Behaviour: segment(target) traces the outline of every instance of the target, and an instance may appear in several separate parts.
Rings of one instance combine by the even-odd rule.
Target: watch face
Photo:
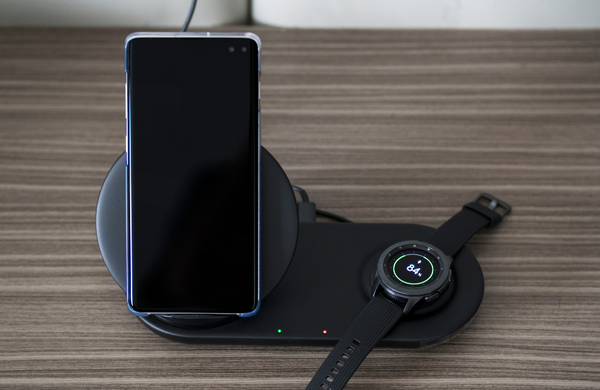
[[[377,290],[377,286],[381,286],[389,297],[399,300],[420,297],[426,297],[442,290],[449,282],[451,273],[450,269],[451,259],[437,248],[425,242],[416,240],[409,240],[397,243],[387,248],[381,255],[376,270],[376,274],[371,278],[374,284],[373,291]]]
[[[388,277],[394,282],[401,286],[409,288],[420,288],[428,286],[435,282],[438,278],[441,269],[439,262],[432,254],[427,251],[415,248],[401,250],[393,254],[386,262],[385,271]]]

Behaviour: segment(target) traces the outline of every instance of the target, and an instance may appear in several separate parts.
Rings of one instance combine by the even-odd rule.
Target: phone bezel
[[[126,76],[125,93],[126,143],[126,242],[126,285],[127,305],[130,312],[137,316],[162,315],[229,315],[243,317],[250,317],[256,314],[260,308],[261,302],[261,238],[261,199],[260,195],[261,171],[261,124],[260,87],[261,65],[261,42],[259,37],[252,33],[231,33],[191,32],[179,33],[153,32],[139,32],[128,35],[125,41],[125,72]],[[129,94],[128,53],[129,45],[132,40],[141,38],[183,38],[187,39],[202,38],[240,38],[253,40],[257,46],[257,65],[258,73],[257,84],[258,93],[257,128],[257,146],[256,155],[258,160],[257,169],[257,204],[256,245],[257,249],[256,280],[257,285],[256,294],[256,306],[250,312],[242,313],[210,312],[139,312],[132,305],[132,283],[131,266],[132,256],[130,242],[131,238],[130,223],[131,214],[130,207],[129,153],[130,147],[130,125],[131,117],[130,113]]]

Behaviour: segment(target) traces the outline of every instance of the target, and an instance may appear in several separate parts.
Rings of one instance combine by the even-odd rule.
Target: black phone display
[[[253,35],[216,37],[198,34],[164,36],[148,34],[135,34],[127,39],[126,54],[128,129],[127,161],[128,215],[128,304],[135,314],[174,314],[205,313],[245,315],[253,313],[259,306],[259,166],[260,155],[259,100],[259,65],[260,41]]]

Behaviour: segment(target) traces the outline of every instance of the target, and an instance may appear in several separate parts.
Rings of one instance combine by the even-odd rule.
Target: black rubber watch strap
[[[447,255],[453,257],[460,251],[473,235],[482,228],[488,226],[492,227],[499,223],[505,215],[511,211],[511,207],[507,204],[488,194],[482,193],[473,202],[465,204],[460,212],[447,221],[442,225],[425,241],[441,250]],[[482,205],[479,201],[482,198],[490,201],[489,207]],[[503,209],[502,213],[499,213],[494,210],[498,207]]]
[[[490,220],[486,217],[468,208],[464,208],[462,211],[455,215],[441,226],[425,241],[439,249],[447,255],[453,257],[460,251],[473,235],[483,227],[490,225]]]
[[[403,308],[385,297],[380,292],[374,296],[352,324],[323,363],[305,390],[338,390],[343,389],[361,363],[380,340],[390,331],[403,315]]]

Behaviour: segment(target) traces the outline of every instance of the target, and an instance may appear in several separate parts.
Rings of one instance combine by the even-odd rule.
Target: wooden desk
[[[486,279],[486,294],[477,316],[464,332],[446,344],[425,350],[374,349],[346,388],[351,389],[474,388],[600,388],[600,32],[402,31],[285,30],[250,26],[263,39],[263,144],[282,164],[293,183],[304,187],[320,208],[344,215],[357,222],[407,222],[438,226],[482,190],[511,203],[514,212],[498,227],[477,236],[468,244],[481,263]],[[96,242],[94,222],[96,199],[105,174],[124,147],[123,42],[130,29],[0,29],[0,387],[125,388],[303,389],[329,351],[323,347],[198,346],[172,343],[151,333],[127,310],[123,295],[104,266]]]

